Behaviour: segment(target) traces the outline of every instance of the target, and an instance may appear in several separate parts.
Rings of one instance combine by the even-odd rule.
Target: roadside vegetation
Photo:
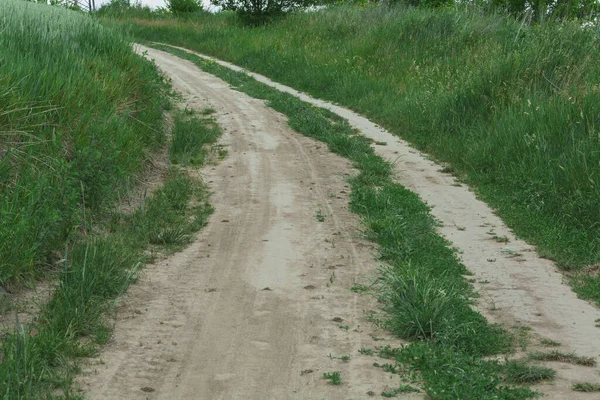
[[[0,284],[17,292],[22,285],[34,286],[41,278],[52,286],[49,297],[37,299],[39,311],[20,320],[19,305],[3,299],[3,309],[16,317],[2,328],[0,339],[0,396],[7,399],[80,398],[73,386],[73,376],[78,370],[78,358],[94,355],[99,347],[109,339],[115,300],[136,278],[143,265],[161,254],[184,246],[205,223],[211,210],[204,187],[186,169],[203,164],[220,131],[212,118],[173,110],[175,122],[168,146],[163,111],[171,106],[166,85],[153,65],[134,53],[125,37],[83,14],[59,8],[13,0],[0,2],[0,205]],[[165,160],[164,183],[150,195],[136,193],[139,178],[151,168],[148,159],[164,154],[170,154],[176,166]]]
[[[104,19],[107,25],[120,25],[141,40],[171,43],[224,59],[321,98],[336,102],[359,112],[449,166],[448,170],[473,187],[481,198],[490,204],[517,235],[536,245],[541,255],[555,260],[558,266],[567,272],[579,296],[600,302],[598,264],[600,259],[600,139],[598,132],[600,125],[600,90],[597,79],[600,74],[599,30],[594,23],[583,29],[581,22],[533,21],[464,6],[445,7],[440,9],[372,6],[357,7],[341,6],[315,12],[296,12],[275,20],[270,24],[252,28],[241,24],[235,14],[225,12],[214,15],[202,14],[183,19],[151,13]]]
[[[364,219],[366,237],[379,245],[379,259],[389,265],[380,269],[376,292],[384,311],[378,322],[399,337],[411,340],[412,344],[396,349],[385,347],[379,350],[379,357],[390,359],[393,364],[382,366],[387,372],[400,374],[406,380],[417,383],[433,399],[459,398],[488,399],[521,399],[537,397],[537,393],[522,385],[554,378],[554,371],[518,360],[503,363],[492,356],[511,354],[517,342],[517,338],[499,326],[489,324],[484,317],[472,308],[473,290],[464,276],[470,274],[459,261],[456,254],[435,231],[436,223],[429,213],[429,208],[413,193],[392,180],[391,165],[375,154],[368,139],[358,134],[345,120],[330,112],[305,103],[291,95],[276,90],[258,82],[244,73],[235,72],[181,50],[166,46],[156,45],[156,47],[192,61],[202,69],[225,80],[238,90],[257,98],[266,100],[269,106],[288,116],[290,126],[298,132],[326,143],[331,151],[351,160],[360,173],[349,180],[351,185],[351,209]],[[322,377],[333,385],[343,385],[344,378],[337,372],[325,372]],[[373,350],[361,349],[363,354],[373,354]]]
[[[0,161],[0,284],[38,277],[64,257],[65,242],[81,233],[84,209],[89,217],[109,205],[142,167],[149,151],[157,149],[164,143],[163,122],[163,109],[166,105],[165,86],[154,67],[133,53],[128,43],[121,34],[105,27],[79,13],[59,8],[12,0],[6,0],[0,6]]]

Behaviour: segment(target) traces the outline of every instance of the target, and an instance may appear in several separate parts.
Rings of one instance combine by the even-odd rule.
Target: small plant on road
[[[318,222],[324,222],[325,218],[320,209],[317,211],[316,218]]]
[[[335,385],[340,385],[342,384],[340,372],[338,371],[334,371],[336,372],[325,372],[323,375],[323,379],[328,380],[330,384]]]
[[[359,349],[358,352],[363,355],[373,355],[373,349],[362,347],[364,348]]]
[[[511,361],[506,364],[505,371],[506,377],[509,382],[521,384],[524,383],[532,383],[555,378],[556,372],[552,369],[535,365],[529,365],[519,361]]]

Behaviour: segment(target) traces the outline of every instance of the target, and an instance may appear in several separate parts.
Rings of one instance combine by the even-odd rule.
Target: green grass
[[[215,143],[220,133],[220,129],[214,119],[203,117],[190,117],[181,113],[175,116],[174,126],[174,132],[170,143],[169,152],[171,161],[176,164],[191,165],[203,165],[207,154],[210,150],[207,145]],[[202,115],[209,115],[215,111],[208,109],[200,113]]]
[[[365,237],[379,244],[379,259],[390,266],[381,268],[380,278],[374,288],[385,312],[382,323],[400,337],[416,341],[401,349],[388,349],[387,356],[410,369],[424,380],[423,390],[433,399],[460,398],[483,398],[519,399],[535,397],[536,393],[527,388],[511,386],[503,377],[504,367],[499,362],[487,360],[487,356],[509,351],[514,345],[512,337],[499,326],[488,324],[484,317],[471,308],[472,289],[463,276],[469,273],[458,260],[456,254],[435,231],[436,222],[429,213],[429,208],[411,191],[393,182],[391,165],[375,154],[368,139],[357,134],[344,119],[326,110],[312,106],[290,95],[278,91],[256,81],[245,74],[232,71],[183,51],[164,46],[157,47],[192,61],[201,68],[225,80],[235,88],[254,97],[265,100],[269,106],[288,116],[288,123],[296,131],[326,143],[331,151],[351,160],[359,174],[349,179],[352,189],[350,206],[363,220]],[[398,369],[389,364],[390,373]]]
[[[362,355],[366,355],[369,356],[373,355],[373,349],[367,348],[362,347],[362,348],[357,351]]]
[[[587,382],[583,383],[578,383],[573,385],[572,387],[574,391],[585,392],[600,392],[600,384],[598,383],[592,383]]]
[[[213,208],[207,203],[207,191],[201,183],[194,181],[180,170],[173,168],[160,188],[130,214],[115,213],[90,230],[97,233],[76,240],[65,249],[64,262],[61,266],[57,284],[48,303],[41,305],[41,310],[34,322],[26,326],[17,325],[15,331],[6,331],[0,342],[2,361],[0,365],[0,391],[7,398],[45,398],[51,393],[60,393],[68,398],[76,397],[72,390],[72,379],[78,368],[77,358],[94,355],[100,346],[109,339],[111,330],[110,317],[114,311],[114,299],[123,293],[136,278],[139,270],[157,251],[171,252],[190,242],[193,236],[206,222]],[[201,131],[208,127],[199,125],[192,132]],[[212,129],[216,129],[211,122],[203,121]],[[174,135],[181,134],[175,125]]]
[[[596,366],[596,361],[594,357],[589,357],[579,356],[573,353],[565,353],[558,351],[554,350],[546,353],[537,352],[529,354],[529,358],[533,360],[544,361],[552,361],[570,363],[585,366],[592,367]]]
[[[549,22],[528,26],[513,19],[464,7],[433,10],[397,7],[332,7],[328,10],[309,13],[295,13],[266,26],[251,28],[240,26],[232,14],[205,15],[183,20],[153,15],[124,17],[120,20],[106,19],[107,24],[119,24],[142,40],[169,42],[224,59],[321,98],[333,101],[357,111],[450,166],[453,173],[475,188],[480,197],[492,205],[517,235],[536,244],[541,255],[554,259],[564,270],[583,273],[573,275],[574,287],[579,295],[600,302],[600,275],[586,273],[583,267],[600,263],[600,210],[597,206],[600,199],[600,113],[600,90],[597,83],[600,67],[599,34],[593,28],[583,29],[576,23]]]
[[[75,396],[71,386],[74,373],[78,372],[77,358],[94,355],[100,346],[109,339],[111,330],[110,317],[114,311],[113,299],[122,294],[136,278],[139,270],[148,259],[142,252],[154,243],[168,249],[188,243],[192,233],[203,227],[212,208],[205,203],[206,192],[199,188],[194,188],[195,183],[180,173],[172,173],[165,183],[140,209],[130,216],[120,216],[124,223],[107,235],[107,232],[78,240],[65,250],[65,263],[62,267],[53,294],[47,304],[42,304],[40,312],[34,322],[26,326],[17,326],[17,330],[5,332],[0,341],[2,360],[0,367],[0,390],[6,398],[43,398],[58,391],[68,398]],[[100,225],[97,230],[103,230]]]
[[[164,141],[162,111],[167,104],[164,94],[165,86],[154,67],[135,54],[121,33],[105,27],[86,15],[61,8],[14,0],[5,0],[0,3],[0,113],[0,239],[0,284],[28,281],[43,274],[60,258],[66,243],[79,233],[85,208],[86,218],[92,218],[114,200],[119,192],[141,168],[149,151],[161,145]]]
[[[548,380],[552,379],[556,376],[556,372],[552,369],[535,365],[530,365],[516,361],[509,361],[505,367],[505,373],[509,382],[520,384],[525,383],[535,383],[544,380]]]
[[[341,385],[342,383],[341,376],[339,371],[334,371],[336,372],[327,372],[323,373],[323,379],[328,380],[330,384],[335,385]]]

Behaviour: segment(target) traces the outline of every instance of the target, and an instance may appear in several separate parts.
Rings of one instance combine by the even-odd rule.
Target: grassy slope
[[[140,169],[149,151],[164,147],[163,108],[169,104],[164,85],[154,66],[133,53],[128,41],[119,33],[103,27],[86,15],[59,8],[10,0],[0,3],[0,179],[0,284],[41,275],[49,264],[57,280],[54,290],[33,321],[16,321],[14,329],[6,329],[0,337],[0,397],[8,399],[76,398],[72,385],[78,357],[91,356],[110,336],[110,315],[114,310],[114,300],[135,280],[138,270],[148,258],[147,251],[169,251],[185,245],[204,224],[211,211],[204,187],[187,176],[182,168],[172,168],[163,186],[131,213],[124,215],[111,210],[120,192]],[[180,164],[202,164],[207,153],[202,145],[214,143],[220,131],[213,120],[176,114],[173,135],[178,140],[170,145],[169,153]]]
[[[266,27],[250,28],[238,26],[233,15],[201,16],[191,20],[130,16],[119,21],[140,38],[177,44],[228,60],[320,97],[338,102],[362,113],[442,161],[450,162],[454,171],[477,189],[480,195],[493,206],[518,235],[536,244],[541,254],[554,259],[565,270],[581,271],[584,267],[600,262],[600,134],[600,87],[596,78],[600,75],[599,35],[595,31],[579,29],[578,25],[549,23],[534,27],[522,26],[516,21],[500,16],[485,15],[473,10],[436,10],[393,8],[342,8],[315,13],[297,13]],[[575,289],[580,295],[600,302],[599,277],[580,273],[575,280]]]
[[[133,53],[128,43],[120,33],[104,27],[82,14],[63,9],[14,0],[0,2],[0,194],[0,284],[37,275],[42,267],[60,258],[65,243],[81,223],[84,203],[88,210],[87,215],[101,209],[142,165],[148,149],[155,148],[164,142],[162,127],[162,114],[165,103],[163,84],[155,68]]]
[[[381,323],[399,337],[415,341],[412,345],[398,349],[382,348],[379,356],[392,359],[392,364],[380,365],[389,372],[401,374],[405,380],[416,380],[432,399],[522,399],[535,397],[536,393],[527,388],[511,385],[525,382],[514,378],[510,368],[485,356],[511,351],[512,337],[499,326],[489,325],[483,316],[471,308],[472,289],[462,275],[469,273],[435,230],[435,222],[429,214],[429,209],[415,194],[391,180],[391,165],[375,154],[367,138],[357,134],[345,120],[330,112],[305,103],[291,95],[283,93],[258,82],[244,74],[232,71],[179,50],[163,46],[157,47],[194,62],[204,70],[225,80],[237,89],[254,97],[266,100],[269,106],[288,116],[290,126],[296,131],[326,143],[332,151],[351,160],[360,173],[351,179],[351,209],[363,218],[367,237],[380,245],[380,259],[389,266],[382,268],[377,286],[377,296],[386,314]],[[528,371],[536,367],[515,360],[510,366]],[[324,378],[343,382],[343,377],[324,374]],[[536,380],[549,379],[553,376],[551,371]],[[402,386],[392,393],[413,390]]]

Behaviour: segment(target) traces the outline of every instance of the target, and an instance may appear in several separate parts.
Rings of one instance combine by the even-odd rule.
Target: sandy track
[[[376,153],[395,163],[396,180],[416,193],[432,207],[432,215],[443,223],[439,230],[460,252],[463,263],[474,275],[476,287],[482,296],[478,303],[479,311],[493,322],[501,322],[511,326],[525,325],[532,328],[533,333],[562,343],[559,350],[594,357],[600,361],[600,329],[595,326],[595,320],[600,317],[600,312],[596,306],[578,298],[568,285],[563,282],[563,276],[552,261],[540,258],[533,247],[516,237],[485,203],[481,201],[465,186],[457,186],[453,177],[440,171],[441,166],[429,160],[402,140],[352,111],[312,97],[226,62],[176,47],[238,71],[244,71],[259,81],[317,106],[328,109],[345,118],[364,135],[378,142],[385,142],[386,146],[374,146]],[[570,387],[572,382],[600,380],[600,368],[583,368],[565,364],[553,363],[553,367],[559,370],[560,377],[554,385],[539,388],[554,398],[595,398],[593,394],[582,394],[571,392]],[[506,236],[509,240],[507,244],[496,242],[492,236]]]
[[[372,366],[374,358],[359,355],[358,349],[391,342],[375,342],[371,335],[386,336],[369,325],[363,311],[375,306],[366,297],[353,294],[349,289],[355,281],[374,273],[373,246],[359,239],[357,218],[347,210],[349,188],[345,179],[354,172],[347,161],[328,152],[325,145],[291,131],[284,117],[258,101],[231,89],[222,81],[201,71],[190,63],[156,50],[141,48],[167,73],[190,107],[216,109],[218,121],[225,131],[222,141],[229,153],[224,161],[204,171],[203,177],[213,193],[211,200],[216,209],[208,224],[189,248],[146,269],[144,275],[121,302],[113,338],[79,381],[90,399],[351,399],[368,398],[367,392],[379,393],[387,387],[397,387],[398,378]],[[344,385],[329,386],[321,377],[326,371],[340,371]],[[352,355],[349,363],[329,356]],[[320,209],[325,222],[317,222],[316,215]]]

